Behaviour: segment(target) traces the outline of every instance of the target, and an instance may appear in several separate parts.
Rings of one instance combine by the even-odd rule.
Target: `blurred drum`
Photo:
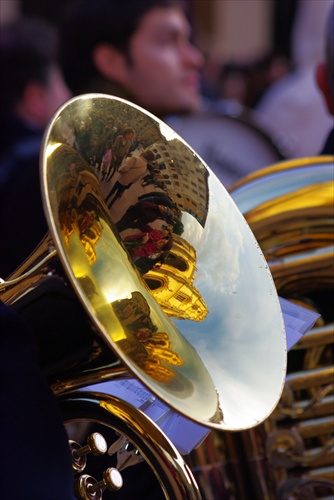
[[[289,152],[283,137],[268,129],[259,119],[254,111],[235,101],[221,100],[206,107],[206,109],[196,114],[169,117],[167,122],[199,155],[215,173],[224,186],[228,188],[236,181],[254,171],[289,157]]]

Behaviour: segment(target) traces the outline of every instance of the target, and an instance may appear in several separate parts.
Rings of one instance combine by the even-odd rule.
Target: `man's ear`
[[[22,93],[22,97],[19,103],[17,104],[16,109],[22,117],[29,117],[32,122],[39,124],[45,122],[45,110],[46,106],[45,102],[45,98],[47,90],[45,86],[41,83],[36,81],[31,81],[26,84]]]
[[[104,78],[115,81],[117,83],[122,84],[126,84],[127,70],[127,66],[126,59],[123,53],[116,49],[110,44],[99,44],[94,48],[92,56],[93,61],[97,69]]]
[[[330,113],[334,115],[334,99],[331,94],[331,90],[329,82],[329,77],[326,65],[323,63],[319,63],[316,69],[316,79],[318,86],[321,91],[326,102],[327,107]]]

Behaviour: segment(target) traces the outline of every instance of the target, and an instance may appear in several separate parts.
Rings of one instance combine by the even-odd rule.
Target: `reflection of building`
[[[208,206],[208,172],[199,159],[192,152],[189,147],[182,143],[181,139],[175,139],[170,141],[161,141],[151,145],[151,150],[156,154],[156,161],[163,176],[167,187],[168,193],[181,211],[185,211],[193,215],[203,227],[206,221]]]
[[[111,99],[97,99],[92,103],[91,99],[83,100],[77,108],[71,110],[71,116],[65,115],[58,131],[60,143],[64,138],[62,134],[65,125],[69,126],[67,122],[71,123],[71,130],[73,146],[87,162],[95,167],[99,168],[107,148],[111,148],[116,136],[123,130],[130,126],[135,132],[135,148],[150,148],[156,155],[156,164],[159,168],[164,187],[179,209],[188,212],[204,227],[206,220],[209,200],[208,185],[208,171],[202,162],[183,140],[167,127],[161,129],[159,121],[151,115],[147,114],[129,103]]]
[[[145,276],[145,280],[149,287],[153,296],[168,316],[197,321],[203,321],[207,314],[207,307],[199,292],[193,284],[196,267],[196,255],[195,250],[186,240],[179,236],[174,235],[174,241],[173,246],[166,259],[162,265],[149,271]]]

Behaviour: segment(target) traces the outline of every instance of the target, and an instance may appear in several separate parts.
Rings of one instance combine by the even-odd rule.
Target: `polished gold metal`
[[[87,94],[68,101],[57,113],[46,131],[42,152],[41,174],[43,200],[51,236],[49,251],[53,256],[55,250],[68,279],[98,334],[125,366],[122,376],[135,376],[151,391],[176,411],[205,426],[225,430],[240,430],[256,426],[271,414],[279,401],[286,373],[286,348],[284,324],[275,286],[266,262],[252,231],[229,195],[211,171],[188,145],[167,125],[142,109],[119,98],[97,94]],[[135,144],[132,158],[149,149],[154,158],[144,172],[125,185],[122,169],[131,152],[124,150],[121,157],[116,156],[117,135],[127,128]],[[8,304],[17,301],[23,287],[12,282],[3,296]],[[35,274],[28,274],[29,287],[35,286]]]
[[[72,426],[79,423],[85,427],[86,421],[97,422],[105,428],[114,429],[117,435],[124,436],[140,453],[143,458],[149,465],[153,471],[167,499],[198,500],[202,498],[197,484],[191,471],[176,448],[156,424],[142,412],[125,401],[110,395],[103,393],[76,391],[60,397],[60,403],[66,425]],[[73,409],[75,409],[75,417],[73,417]]]
[[[76,456],[76,452],[80,451],[81,447],[81,446],[78,442],[71,439],[68,442],[71,453],[72,468],[76,473],[81,472],[85,469],[87,464],[87,460],[86,455]]]
[[[231,188],[232,195],[238,206],[245,216],[261,246],[266,258],[270,262],[271,271],[275,265],[282,273],[286,266],[291,267],[286,272],[292,275],[299,272],[303,267],[312,265],[316,270],[314,274],[319,274],[319,262],[326,259],[327,272],[332,268],[333,222],[333,156],[319,156],[286,161],[256,172],[243,179]],[[286,265],[280,266],[281,262],[286,257]],[[326,272],[330,282],[331,278],[331,273]],[[322,280],[325,274],[321,273]],[[299,269],[295,266],[299,263]]]
[[[117,469],[113,468],[109,468],[103,472],[103,479],[88,488],[90,492],[94,493],[98,491],[106,488],[112,491],[119,490],[123,484],[123,480],[121,475]]]
[[[95,456],[100,456],[104,454],[107,450],[107,444],[104,438],[100,433],[95,432],[88,436],[87,441],[87,445],[82,446],[77,442],[71,439],[69,441],[69,446],[71,451],[72,461],[72,467],[74,471],[78,472],[82,472],[86,468],[87,462],[86,455],[90,453]]]
[[[97,484],[97,480],[93,477],[87,474],[84,474],[75,479],[75,483],[74,490],[76,498],[80,500],[102,500],[102,490],[99,488],[94,492],[90,489]]]
[[[107,450],[107,444],[103,436],[99,433],[95,432],[88,437],[87,441],[87,445],[82,447],[79,449],[74,451],[73,453],[75,457],[81,457],[88,454],[88,453],[92,453],[93,455],[98,456],[103,455]]]

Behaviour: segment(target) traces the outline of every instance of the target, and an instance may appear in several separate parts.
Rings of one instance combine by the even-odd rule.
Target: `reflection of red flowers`
[[[145,232],[135,234],[126,236],[123,240],[129,251],[132,258],[141,257],[148,257],[157,253],[161,253],[162,248],[167,241],[159,230],[153,229],[150,225],[145,225],[144,228]],[[133,248],[129,248],[129,243],[133,243],[138,241],[138,245]],[[159,242],[163,242],[162,246]]]

